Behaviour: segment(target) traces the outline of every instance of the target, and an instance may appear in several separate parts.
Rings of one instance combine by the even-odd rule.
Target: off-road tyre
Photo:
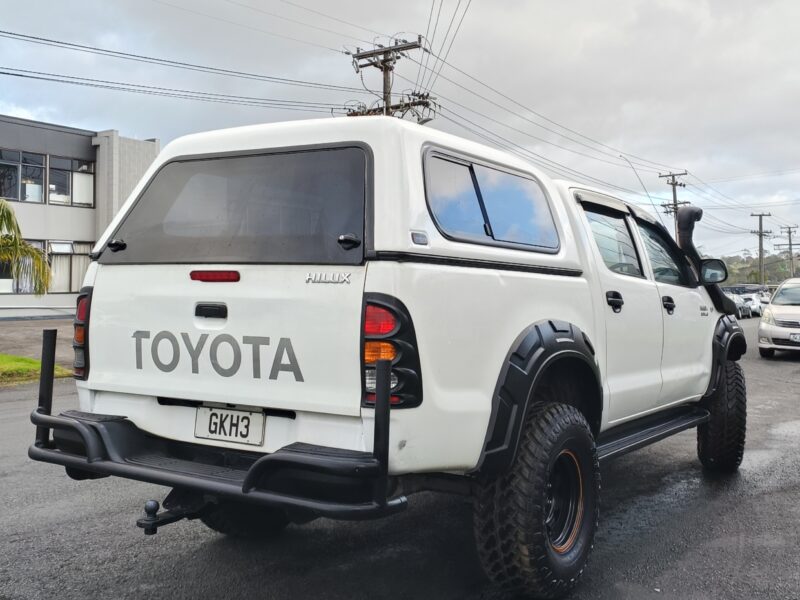
[[[745,446],[746,430],[746,385],[743,371],[738,362],[726,361],[719,386],[712,396],[706,399],[705,404],[710,413],[710,420],[697,427],[697,451],[699,459],[706,469],[721,472],[733,472],[737,470],[742,461]]]
[[[474,500],[474,532],[480,562],[487,577],[502,590],[518,597],[551,599],[562,597],[576,586],[586,566],[592,547],[599,516],[600,473],[594,438],[585,417],[574,407],[559,402],[533,405],[527,418],[520,446],[511,469],[496,479],[478,484]],[[553,527],[553,512],[551,508],[553,476],[565,468],[571,472],[573,484],[577,481],[580,493],[576,508],[558,514],[574,514],[573,524],[567,528]],[[561,477],[555,484],[561,489]],[[563,535],[554,540],[560,530]]]
[[[203,510],[200,519],[204,524],[213,530],[232,537],[256,540],[267,540],[278,536],[290,522],[285,512],[278,509],[257,506],[230,501],[220,501],[219,503],[213,504]]]
[[[774,357],[775,353],[775,349],[763,348],[759,348],[759,355],[763,358],[770,358]]]

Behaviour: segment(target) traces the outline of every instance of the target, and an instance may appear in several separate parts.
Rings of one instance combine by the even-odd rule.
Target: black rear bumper
[[[65,466],[72,478],[85,479],[111,475],[199,492],[212,496],[277,507],[312,515],[341,519],[367,519],[388,515],[402,510],[408,504],[405,496],[389,497],[388,457],[389,425],[389,373],[386,365],[378,367],[378,390],[375,414],[375,435],[372,453],[295,443],[268,455],[177,442],[153,436],[139,429],[125,417],[68,411],[58,416],[52,416],[52,357],[55,345],[55,335],[45,331],[39,404],[30,417],[36,428],[36,441],[28,450],[31,459]],[[381,394],[381,372],[385,378],[385,389]]]

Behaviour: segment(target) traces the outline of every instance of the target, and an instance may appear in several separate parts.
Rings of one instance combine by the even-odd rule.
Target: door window
[[[692,286],[692,280],[684,257],[665,239],[663,234],[651,225],[639,222],[638,224],[653,271],[655,280],[660,283],[684,286]]]
[[[603,261],[610,270],[616,273],[637,277],[643,277],[641,264],[624,214],[596,207],[585,206],[585,211],[594,238]]]

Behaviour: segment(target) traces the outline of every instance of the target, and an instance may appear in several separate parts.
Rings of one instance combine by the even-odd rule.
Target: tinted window
[[[194,262],[359,264],[363,255],[363,244],[355,249],[345,249],[337,242],[339,235],[351,233],[363,240],[364,226],[366,155],[355,147],[304,152],[184,161],[168,164],[157,173],[113,236],[126,241],[127,249],[115,253],[105,249],[100,259],[100,263],[190,263]]]
[[[610,270],[620,274],[643,277],[641,266],[624,214],[586,207],[585,211],[595,241],[604,262]]]
[[[675,285],[689,285],[691,281],[688,274],[684,259],[665,239],[663,235],[653,227],[643,223],[639,223],[639,227],[650,262],[654,273],[654,277],[657,282]]]
[[[484,228],[485,223],[476,192],[469,165],[434,157],[427,164],[428,198],[432,212],[441,228],[450,235],[457,237],[475,239],[479,241],[487,241],[487,234]]]
[[[553,218],[543,191],[535,181],[475,164],[474,169],[481,195],[491,227],[493,238],[498,241],[526,244],[551,249],[558,249],[558,238]]]

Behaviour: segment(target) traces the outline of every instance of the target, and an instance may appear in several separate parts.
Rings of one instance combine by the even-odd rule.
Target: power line
[[[440,64],[439,70],[436,72],[435,76],[428,86],[428,91],[430,92],[438,79],[446,60],[449,55],[456,37],[458,34],[465,17],[470,7],[472,0],[468,0],[467,4],[462,14],[456,30],[451,38],[450,43]]]
[[[581,179],[586,180],[640,197],[641,193],[635,191],[592,176],[552,160],[530,150],[460,115],[449,109],[442,108],[442,110],[454,115],[458,120],[449,117],[445,114],[441,114],[442,118],[460,126],[471,133],[495,145],[503,148],[512,153],[538,165],[543,168],[549,170],[569,179]],[[466,126],[459,121],[463,121],[497,139],[493,139]]]
[[[456,67],[447,61],[441,61],[450,68],[522,109],[553,125],[604,148],[613,152],[613,156],[624,154],[634,159],[645,162],[657,167],[666,168],[672,168],[670,166],[643,158],[631,153],[625,152],[619,149],[594,139],[588,136],[570,128],[534,110],[477,78]],[[441,78],[460,88],[465,90],[494,104],[503,109],[513,113],[511,110],[483,97],[466,87],[441,74]],[[536,125],[581,145],[585,144],[533,121]]]
[[[379,36],[389,37],[388,35],[362,26],[325,13],[302,5],[298,3],[288,0],[279,0],[284,3],[317,15],[322,16],[331,20],[357,28]]]
[[[430,26],[432,19],[433,12],[435,4],[435,0],[431,0],[431,5],[425,34],[423,38],[427,41],[430,30]],[[420,76],[423,71],[421,62],[417,71],[417,75],[415,79],[413,89],[414,91],[418,89],[419,82]]]
[[[331,34],[370,45],[370,41],[348,35],[341,32],[314,25],[288,17],[241,2],[237,0],[223,0],[224,2],[266,15],[299,25],[304,27]]]
[[[433,54],[432,51],[443,5],[444,0],[439,0],[439,7],[433,29],[431,33],[431,37],[428,44],[428,51],[424,57],[425,65],[423,66],[421,60],[418,64],[423,71],[421,83],[423,84],[420,88],[424,89],[424,82],[427,74],[430,58]],[[413,59],[409,59],[413,62],[418,62]]]
[[[490,104],[492,107],[501,109],[516,117],[533,125],[586,148],[592,151],[614,159],[618,159],[620,153],[625,154],[630,157],[634,155],[622,152],[618,152],[615,154],[596,148],[590,145],[575,139],[515,111],[481,94],[470,88],[460,84],[442,75],[441,78],[451,83],[457,87]],[[636,165],[653,172],[659,172],[650,166],[633,161]],[[437,92],[437,97],[455,104],[455,102]],[[399,75],[397,76],[409,82],[411,81]],[[412,62],[417,62],[412,58],[408,58]],[[423,69],[429,69],[429,67],[423,66]],[[529,111],[535,114],[539,115],[533,111]],[[475,112],[474,110],[464,107]]]
[[[330,114],[335,111],[344,111],[339,105],[293,100],[285,100],[223,94],[216,93],[146,85],[87,78],[43,72],[18,69],[0,66],[0,75],[15,77],[110,90],[209,102],[289,110]]]
[[[709,180],[709,183],[725,183],[744,180],[773,177],[779,177],[784,175],[788,175],[796,173],[800,173],[800,168],[799,168],[757,173],[717,179],[713,179]]]
[[[552,146],[574,154],[627,170],[629,168],[624,164],[591,155],[534,135],[519,128],[494,118],[477,110],[446,97],[437,94],[437,99],[443,100],[453,105],[468,111],[484,119],[523,135],[538,142]],[[659,171],[638,165],[642,170],[653,173],[657,173]],[[397,77],[409,83],[413,82],[401,75],[397,74]],[[448,109],[442,107],[443,111]]]
[[[0,30],[0,37],[65,49],[149,64],[153,64],[192,71],[203,72],[250,80],[256,80],[285,85],[355,93],[364,93],[359,89],[354,87],[308,81],[274,76],[211,66],[114,50],[85,45],[48,38],[17,33],[5,30]]]
[[[658,210],[655,203],[649,193],[644,183],[639,175],[637,170],[627,157],[621,154],[620,157],[627,161],[633,171],[646,194],[649,201],[655,213],[658,217],[661,223],[665,228],[664,222],[659,211]]]
[[[174,4],[165,0],[151,0],[152,2],[171,7],[175,9],[190,13],[217,21],[222,22],[238,27],[262,33],[268,35],[327,50],[338,53],[347,54],[345,51],[321,44],[277,33],[240,23],[212,15],[186,7]]]
[[[458,0],[441,44],[438,53],[440,53],[446,44],[449,35],[457,14],[463,0]],[[428,81],[430,82],[432,76],[436,69],[437,62],[439,59],[436,52],[434,55],[434,63],[429,75]],[[431,87],[425,85],[425,80],[423,77],[422,91],[426,91]]]

